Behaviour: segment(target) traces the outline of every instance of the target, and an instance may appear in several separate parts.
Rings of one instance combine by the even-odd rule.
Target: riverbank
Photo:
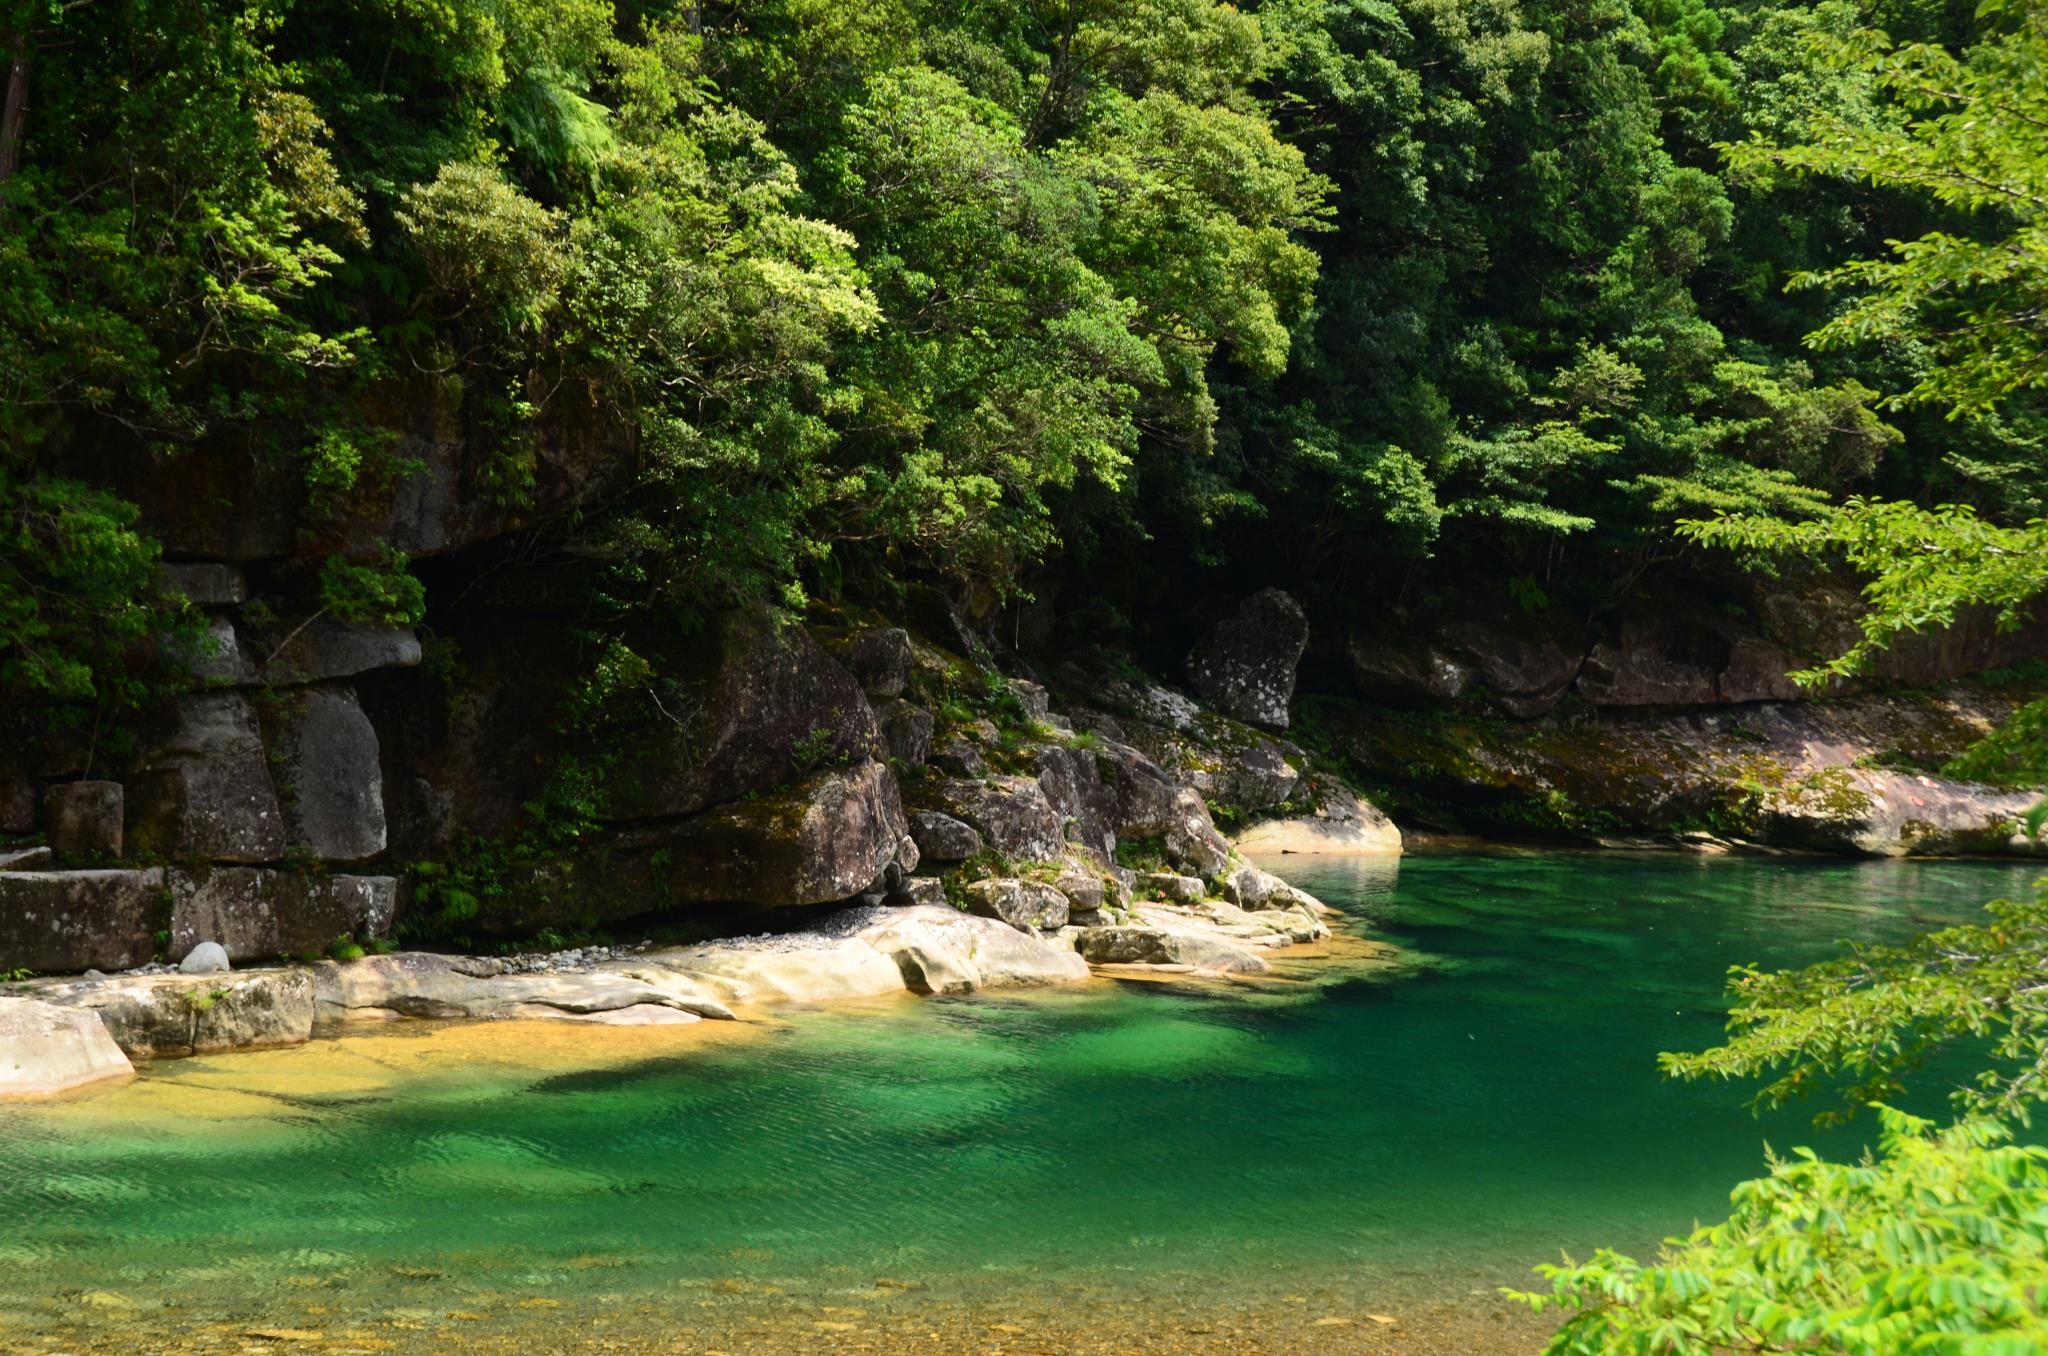
[[[1080,983],[1096,972],[1221,977],[1267,974],[1266,953],[1329,937],[1320,900],[1241,860],[1217,877],[1224,899],[1202,880],[1160,872],[1148,882],[1157,899],[1098,907],[1084,924],[1071,923],[1064,899],[1048,886],[1037,887],[1060,906],[1053,911],[1016,880],[1010,895],[992,898],[994,918],[939,904],[862,905],[826,913],[798,929],[674,947],[648,943],[498,958],[401,951],[301,966],[242,969],[155,966],[133,973],[29,980],[0,988],[0,1021],[33,1034],[8,1044],[0,1095],[46,1096],[103,1087],[133,1073],[132,1062],[298,1045],[371,1024],[405,1020],[552,1021],[632,1027],[729,1023],[772,1006],[914,994],[935,996]]]

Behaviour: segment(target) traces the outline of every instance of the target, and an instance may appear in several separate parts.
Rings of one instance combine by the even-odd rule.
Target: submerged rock
[[[1249,949],[1204,932],[1179,927],[1137,926],[1105,926],[1076,929],[1075,942],[1078,953],[1094,964],[1180,965],[1228,974],[1259,974],[1270,968],[1264,960]]]
[[[23,997],[0,997],[0,1098],[52,1096],[114,1078],[133,1076],[133,1066],[96,1014]]]

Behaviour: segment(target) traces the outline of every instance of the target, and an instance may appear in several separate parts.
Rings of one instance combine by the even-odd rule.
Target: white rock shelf
[[[743,1019],[753,1009],[905,994],[946,995],[1085,982],[1100,967],[1223,977],[1264,973],[1265,952],[1329,935],[1318,900],[1248,865],[1219,882],[1226,895],[1185,904],[1143,903],[1096,916],[1093,926],[1023,927],[934,903],[843,908],[806,931],[735,938],[686,947],[599,948],[504,959],[402,952],[347,961],[193,974],[161,971],[35,979],[8,986],[0,998],[0,1099],[58,1095],[133,1075],[135,1061],[293,1045],[340,1033],[352,1024],[404,1020],[561,1020],[630,1027]]]

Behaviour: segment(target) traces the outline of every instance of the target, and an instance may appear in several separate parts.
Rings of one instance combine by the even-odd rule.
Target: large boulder
[[[291,842],[327,862],[357,862],[383,853],[387,842],[378,736],[352,688],[320,687],[285,693],[278,702],[270,722],[277,780]]]
[[[882,700],[901,696],[906,689],[913,664],[913,646],[907,630],[891,627],[873,627],[850,630],[826,637],[823,643],[828,652],[853,675],[871,699]]]
[[[895,859],[908,832],[896,779],[887,767],[870,759],[853,766],[812,775],[790,790],[724,806],[658,831],[643,844],[667,853],[668,864],[658,880],[665,899],[646,901],[651,909],[669,901],[687,903],[745,903],[774,906],[816,904],[849,898],[875,885]]]
[[[1299,602],[1280,589],[1267,588],[1244,600],[1227,616],[1212,626],[1188,657],[1188,675],[1197,693],[1210,705],[1239,720],[1273,729],[1287,728],[1298,665],[1309,640],[1307,617]]]
[[[79,981],[44,992],[50,1002],[94,1011],[123,1051],[134,1058],[157,1058],[301,1044],[310,1038],[314,1019],[314,980],[305,968],[224,974],[127,976]]]
[[[1029,930],[1057,930],[1068,923],[1070,908],[1067,896],[1054,886],[1036,881],[1007,878],[995,878],[970,882],[963,889],[966,910],[973,914],[1005,923],[1014,928]]]
[[[205,939],[220,943],[233,961],[319,954],[338,939],[368,940],[387,936],[394,916],[397,891],[395,878],[374,876],[312,876],[261,868],[221,867],[206,871],[171,870],[168,879],[171,895],[170,954],[180,956]]]
[[[859,936],[813,937],[800,934],[755,945],[728,943],[653,952],[646,958],[673,970],[714,983],[732,1003],[807,1002],[878,996],[906,991],[905,979],[897,963]]]
[[[265,862],[280,858],[286,846],[285,827],[253,705],[241,692],[191,694],[176,700],[164,723],[145,744],[127,781],[127,836],[133,850],[175,861]]]
[[[979,989],[1064,984],[1088,979],[1090,972],[1085,961],[1071,948],[991,919],[961,913],[941,906],[920,906],[889,911],[882,921],[861,932],[858,936],[896,962],[907,986],[914,992],[933,994],[965,992]]]
[[[1115,832],[1122,836],[1149,837],[1163,835],[1176,817],[1175,801],[1183,788],[1151,757],[1132,746],[1110,739],[1104,739],[1097,753],[1098,768],[1111,799]]]
[[[953,816],[934,811],[919,811],[908,815],[908,830],[922,857],[937,862],[961,861],[979,854],[984,848],[982,837],[972,826]]]
[[[923,707],[904,699],[899,698],[881,702],[874,709],[875,719],[888,757],[905,768],[916,768],[930,760],[935,723],[932,713]]]
[[[935,793],[942,810],[976,828],[990,850],[1014,860],[1047,862],[1059,859],[1066,849],[1062,821],[1036,779],[1020,776],[993,776],[983,780],[956,778],[940,783]]]
[[[96,1014],[24,997],[0,997],[0,1099],[56,1095],[112,1079],[133,1076],[133,1067]]]
[[[1049,744],[1038,749],[1033,763],[1040,788],[1059,819],[1067,839],[1087,847],[1107,861],[1113,858],[1116,847],[1117,799],[1114,790],[1103,780],[1096,755],[1088,749]]]
[[[148,963],[154,956],[154,934],[165,910],[163,870],[0,871],[0,970],[23,968],[41,972],[126,969]]]
[[[346,622],[321,616],[283,634],[260,669],[262,681],[276,686],[348,679],[377,669],[417,667],[424,653],[416,632],[409,628]]]
[[[64,858],[109,860],[121,857],[124,843],[125,799],[122,784],[108,781],[79,781],[52,786],[44,794],[45,815],[51,846]]]
[[[737,612],[720,617],[699,643],[677,653],[660,677],[673,688],[628,745],[611,789],[610,814],[620,820],[679,817],[785,783],[816,768],[875,756],[882,743],[868,700],[854,676],[830,658],[802,627],[781,625],[765,614]]]

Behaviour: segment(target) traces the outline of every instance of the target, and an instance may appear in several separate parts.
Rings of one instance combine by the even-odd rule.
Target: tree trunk
[[[0,187],[4,187],[16,172],[27,106],[30,65],[30,34],[25,30],[0,29],[0,51],[6,52],[9,65],[4,102],[0,107]]]

